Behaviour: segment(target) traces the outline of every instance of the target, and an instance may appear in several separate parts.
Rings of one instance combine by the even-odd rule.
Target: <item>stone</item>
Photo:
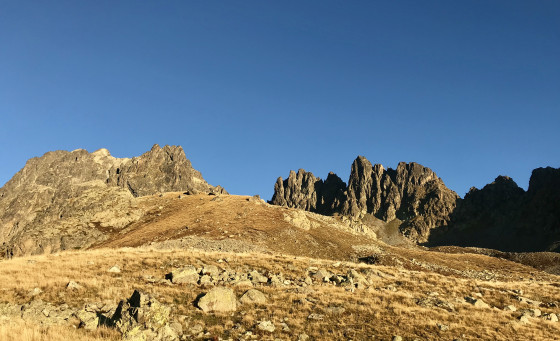
[[[224,287],[216,287],[212,289],[199,299],[197,304],[200,309],[207,313],[210,312],[226,312],[235,311],[237,308],[237,299],[232,289]]]
[[[392,341],[403,341],[403,338],[400,336],[393,336]]]
[[[99,319],[96,313],[88,312],[84,310],[80,310],[74,315],[79,319],[80,323],[80,327],[85,329],[88,330],[96,330],[99,324]]]
[[[275,330],[276,329],[274,325],[271,321],[266,320],[258,323],[257,327],[259,330],[271,333],[273,333]]]
[[[516,307],[512,305],[509,305],[505,307],[504,310],[505,311],[509,311],[514,312],[518,309]]]
[[[32,297],[40,295],[40,294],[44,292],[43,291],[42,289],[36,287],[36,288],[33,289],[28,292],[29,296],[33,296]]]
[[[324,282],[328,282],[334,274],[331,272],[324,269],[320,269],[312,275],[313,278],[318,281]]]
[[[306,333],[302,333],[298,335],[298,339],[296,340],[301,341],[308,341],[310,339],[308,335]]]
[[[194,266],[190,265],[185,267],[178,269],[172,271],[168,277],[170,277],[173,284],[197,284],[199,279],[199,275],[197,270]]]
[[[326,312],[333,315],[341,315],[347,310],[342,306],[329,306],[326,308]]]
[[[152,296],[142,292],[135,290],[128,300],[121,300],[111,317],[99,313],[100,324],[110,327],[116,328],[123,336],[123,340],[146,340],[155,339],[155,337],[164,335],[173,336],[173,331],[168,328],[170,318],[171,308],[161,303]],[[176,338],[168,338],[171,340],[176,340]]]
[[[548,313],[543,315],[543,319],[549,321],[554,322],[558,322],[559,320],[557,314],[552,313]]]
[[[530,317],[528,315],[524,314],[522,315],[521,315],[518,319],[520,323],[526,323],[530,322]]]
[[[116,265],[113,266],[107,270],[107,272],[112,273],[120,273],[121,271],[120,267]]]
[[[308,319],[313,320],[324,320],[324,315],[316,313],[310,313],[312,314],[308,315]]]
[[[467,296],[466,298],[465,296],[465,301],[479,308],[489,308],[490,306],[481,299],[474,298],[469,296]]]
[[[248,274],[251,279],[252,282],[257,283],[267,283],[269,279],[265,276],[259,273],[258,271],[254,270]]]
[[[204,275],[208,275],[212,277],[215,277],[219,275],[220,273],[220,271],[218,267],[214,265],[205,265],[202,269],[201,274]]]
[[[244,293],[240,299],[240,303],[245,304],[266,304],[267,302],[267,298],[265,294],[258,290],[254,289],[249,289]]]
[[[83,287],[74,281],[70,281],[67,285],[66,288],[69,290],[78,290],[82,288]]]

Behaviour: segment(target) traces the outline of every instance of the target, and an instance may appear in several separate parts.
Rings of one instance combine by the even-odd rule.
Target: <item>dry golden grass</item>
[[[76,340],[89,341],[112,340],[118,340],[122,337],[115,331],[104,328],[100,328],[94,332],[87,332],[81,329],[76,329],[59,326],[44,326],[21,320],[14,320],[7,322],[0,322],[0,340],[5,341],[67,341]]]
[[[556,285],[559,277],[543,274],[548,280],[485,281],[458,275],[448,276],[426,270],[418,271],[397,267],[342,262],[339,266],[332,261],[301,257],[251,253],[247,254],[220,253],[180,250],[129,249],[104,249],[20,258],[0,262],[0,301],[22,304],[31,300],[28,292],[37,286],[44,291],[35,298],[56,304],[65,303],[74,307],[81,307],[86,303],[105,301],[116,302],[127,297],[136,289],[151,293],[160,301],[172,305],[174,314],[184,316],[188,327],[200,322],[210,337],[237,337],[239,328],[257,333],[262,340],[273,337],[256,329],[254,325],[263,320],[272,320],[277,327],[274,337],[291,339],[303,332],[316,339],[390,339],[393,335],[430,340],[451,340],[455,338],[494,340],[530,340],[555,339],[560,332],[560,324],[534,319],[528,324],[517,323],[518,313],[502,311],[503,306],[514,304],[519,308],[530,307],[514,300],[513,290],[523,290],[525,297],[548,302],[560,302],[560,288]],[[173,269],[189,264],[197,265],[208,264],[241,272],[257,269],[263,273],[282,273],[285,278],[293,280],[304,277],[309,266],[325,268],[335,273],[345,274],[348,269],[356,269],[368,276],[371,286],[351,292],[342,287],[318,283],[312,285],[309,292],[298,292],[293,285],[276,287],[262,286],[257,288],[269,296],[270,302],[264,306],[242,306],[234,315],[204,314],[194,306],[195,297],[208,289],[197,285],[181,285],[150,284],[143,279],[144,274],[160,278]],[[455,311],[419,306],[417,300],[432,296],[454,304]],[[24,337],[23,333],[34,333],[40,337],[41,327],[31,325],[21,328],[2,326],[4,334]],[[464,302],[463,297],[480,294],[483,300],[496,308],[478,308]],[[70,334],[66,339],[111,338],[111,335],[91,335],[83,334]],[[77,281],[84,288],[76,291],[65,290],[65,285],[71,280]],[[527,270],[514,263],[507,262],[503,271]],[[107,273],[107,269],[116,264],[123,270],[118,274]],[[346,309],[341,315],[330,312],[332,306],[341,306]],[[290,327],[290,332],[283,332],[279,326],[282,321]],[[247,287],[233,287],[239,298]],[[322,314],[324,319],[315,320],[308,318],[310,314]],[[551,308],[541,307],[542,312],[560,312]],[[81,333],[75,330],[67,330],[63,333]],[[439,325],[448,326],[449,330],[442,330]]]
[[[151,243],[177,239],[188,236],[197,236],[217,240],[230,239],[243,241],[263,248],[275,253],[331,259],[349,259],[354,253],[352,245],[365,244],[375,242],[369,238],[353,234],[318,221],[318,227],[307,231],[296,227],[285,221],[284,214],[292,209],[250,201],[248,196],[227,195],[221,196],[222,201],[212,201],[217,197],[205,195],[192,195],[179,197],[180,193],[167,193],[161,197],[157,196],[142,197],[139,204],[147,213],[142,219],[121,231],[113,231],[107,240],[94,246],[96,248],[134,247]],[[332,217],[332,223],[337,221]]]

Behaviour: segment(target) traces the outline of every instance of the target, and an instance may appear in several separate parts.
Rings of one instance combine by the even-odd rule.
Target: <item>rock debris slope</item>
[[[364,157],[358,156],[352,165],[348,186],[337,176],[331,172],[325,181],[301,169],[296,173],[292,170],[287,180],[278,178],[271,204],[299,208],[322,214],[331,215],[336,213],[360,219],[370,215],[385,222],[398,221],[402,232],[410,238],[419,242],[425,242],[428,238],[431,229],[447,225],[458,198],[457,194],[446,187],[442,180],[431,170],[416,163],[399,163],[397,169],[386,169],[380,164],[373,165]]]
[[[30,159],[18,173],[0,189],[0,242],[3,246],[4,252],[15,255],[46,252],[85,246],[103,238],[104,232],[113,228],[121,228],[138,219],[143,214],[135,204],[136,197],[171,191],[179,191],[225,193],[223,188],[209,185],[198,171],[194,169],[180,146],[169,146],[161,147],[154,145],[151,150],[138,157],[130,158],[115,158],[104,148],[91,153],[83,150],[49,152],[40,157]]]

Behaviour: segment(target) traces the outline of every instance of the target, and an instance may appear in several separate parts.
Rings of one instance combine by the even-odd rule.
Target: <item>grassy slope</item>
[[[0,301],[22,304],[30,300],[27,293],[37,286],[44,291],[34,298],[57,304],[65,303],[78,307],[90,302],[110,301],[116,303],[138,289],[154,294],[159,300],[173,306],[175,314],[186,316],[186,324],[203,323],[210,336],[228,336],[230,328],[237,323],[245,330],[256,332],[255,325],[260,320],[271,320],[277,325],[286,319],[291,330],[289,334],[279,330],[273,335],[288,340],[303,332],[318,339],[389,339],[396,334],[409,338],[418,337],[422,339],[452,339],[460,337],[467,339],[525,340],[554,339],[560,331],[560,324],[536,319],[527,324],[519,324],[516,319],[519,314],[500,310],[507,305],[513,304],[520,308],[525,305],[513,299],[513,290],[522,290],[525,297],[545,302],[560,302],[560,290],[557,276],[542,274],[540,282],[532,280],[486,281],[458,276],[447,276],[429,271],[413,271],[398,267],[359,264],[344,262],[338,266],[332,261],[301,257],[258,254],[209,253],[196,251],[174,250],[157,251],[146,249],[102,249],[2,261],[0,269]],[[339,287],[317,283],[310,286],[312,290],[306,293],[297,293],[293,285],[279,287],[263,286],[259,288],[269,296],[269,304],[257,308],[244,306],[232,315],[203,314],[194,305],[195,298],[208,289],[197,285],[180,285],[151,284],[142,279],[146,274],[162,279],[172,268],[188,265],[214,264],[220,267],[242,271],[257,269],[262,272],[281,273],[292,280],[303,277],[310,266],[323,267],[335,273],[345,273],[351,268],[367,273],[371,282],[369,287],[351,292]],[[455,306],[456,312],[449,312],[443,309],[422,307],[416,303],[418,299],[437,296]],[[464,302],[462,297],[480,293],[484,301],[497,308],[478,308]],[[84,288],[78,291],[69,291],[64,288],[70,279],[79,282]],[[343,306],[346,310],[342,315],[328,314],[328,306]],[[113,275],[105,271],[114,264],[120,265],[124,272]],[[308,320],[310,313],[325,314],[324,320]],[[239,297],[248,287],[233,287]],[[504,269],[514,273],[520,266],[509,262],[513,267]],[[448,326],[450,330],[444,331],[438,327],[438,323]],[[559,312],[549,308],[540,308],[544,312]],[[273,336],[261,335],[265,340]],[[98,333],[91,338],[103,336]],[[217,262],[224,258],[228,262]]]

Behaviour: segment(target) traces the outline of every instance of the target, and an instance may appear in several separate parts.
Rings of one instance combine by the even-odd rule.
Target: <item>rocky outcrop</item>
[[[136,197],[171,191],[184,191],[208,193],[226,193],[223,188],[210,186],[193,167],[180,146],[169,146],[161,147],[154,145],[151,150],[138,157],[130,159],[113,157],[105,148],[92,153],[82,150],[49,152],[40,157],[30,159],[18,173],[0,189],[0,242],[4,250],[15,255],[46,252],[87,246],[103,238],[104,230],[123,227],[136,220],[142,215],[135,202]]]
[[[396,170],[390,169],[385,170],[381,164],[372,165],[366,158],[360,156],[354,162],[352,166],[346,200],[343,206],[342,214],[353,216],[363,216],[367,214],[371,214],[384,221],[391,221],[395,219],[402,221],[400,228],[403,233],[412,239],[421,242],[426,240],[432,228],[447,225],[450,213],[454,210],[458,197],[456,193],[447,188],[441,179],[430,169],[416,163],[399,163]]]
[[[226,193],[223,188],[210,186],[203,178],[200,172],[194,169],[180,146],[167,146],[160,148],[156,143],[151,150],[138,157],[133,158],[119,164],[115,164],[108,172],[107,183],[111,185],[117,185],[130,191],[133,196],[142,196],[165,192],[182,191],[195,191],[207,193],[212,192],[217,194]]]
[[[431,245],[441,245],[450,244],[464,246],[475,246],[496,249],[504,251],[560,251],[560,170],[549,167],[535,169],[532,173],[527,191],[522,190],[511,178],[504,176],[498,176],[494,182],[485,186],[481,189],[472,188],[460,202],[451,217],[451,222],[448,227],[433,234],[429,241]]]
[[[352,164],[348,186],[333,173],[324,181],[301,169],[296,173],[292,171],[287,180],[277,179],[272,204],[302,209],[326,215],[340,214],[353,220],[366,223],[374,217],[386,223],[396,222],[401,233],[416,242],[428,245],[452,245],[485,247],[505,251],[560,251],[560,169],[548,167],[535,169],[532,174],[528,190],[524,191],[508,176],[498,176],[495,181],[481,189],[472,188],[463,200],[446,187],[442,180],[430,169],[416,163],[399,163],[396,169],[386,169],[380,164],[373,165],[365,158],[359,155]]]
[[[344,195],[346,185],[338,176],[331,172],[325,181],[300,168],[297,173],[292,170],[286,180],[279,177],[275,185],[275,191],[271,201],[272,204],[303,209],[309,211],[329,215],[339,211]]]
[[[331,172],[325,181],[324,181],[301,169],[296,173],[292,170],[287,180],[278,179],[275,186],[275,192],[271,202],[273,204],[297,208],[328,215],[336,213],[361,219],[368,214],[387,222],[399,219],[401,231],[415,241],[426,241],[432,228],[446,226],[455,207],[458,196],[446,187],[442,180],[431,170],[416,163],[399,163],[396,170],[386,169],[380,164],[373,165],[364,157],[358,156],[352,165],[348,186],[337,176]]]

